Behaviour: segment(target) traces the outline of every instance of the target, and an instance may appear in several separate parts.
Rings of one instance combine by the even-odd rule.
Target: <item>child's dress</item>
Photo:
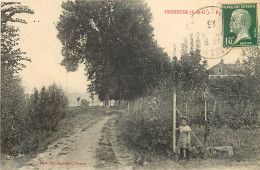
[[[187,132],[191,132],[191,128],[187,125],[185,126],[181,126],[179,127],[180,133],[178,143],[178,147],[181,148],[189,149],[190,150],[191,141],[190,136],[191,135]]]

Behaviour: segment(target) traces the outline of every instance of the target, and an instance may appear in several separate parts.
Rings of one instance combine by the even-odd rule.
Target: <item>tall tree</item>
[[[16,27],[9,23],[24,23],[25,25],[26,21],[24,20],[19,18],[15,18],[15,15],[21,13],[26,13],[31,14],[35,13],[26,6],[22,6],[20,2],[1,2],[1,54],[1,68],[4,69],[11,69],[15,72],[16,72],[22,69],[22,68],[26,66],[20,62],[24,60],[26,61],[30,61],[30,59],[26,57],[23,57],[24,52],[22,52],[20,48],[16,48],[19,43],[19,28]]]
[[[198,88],[205,88],[207,79],[208,79],[208,75],[206,70],[206,66],[207,62],[204,60],[202,60],[202,57],[200,53],[200,40],[197,33],[196,43],[194,48],[194,41],[193,34],[190,34],[190,50],[188,50],[188,45],[189,43],[187,38],[184,38],[183,42],[181,46],[181,57],[179,63],[180,70],[178,71],[179,77],[178,76],[179,83],[180,81],[179,86],[183,88],[184,91],[190,90]]]
[[[183,40],[183,42],[181,44],[181,57],[187,55],[189,53],[188,46],[188,40],[186,36]]]
[[[141,0],[112,0],[108,1],[69,1],[62,4],[63,12],[57,25],[58,32],[58,36],[63,46],[62,53],[64,57],[62,63],[68,71],[75,71],[80,63],[85,63],[88,78],[91,82],[91,86],[98,95],[100,100],[105,101],[105,105],[109,106],[109,99],[113,98],[117,100],[126,99],[133,99],[143,94],[147,86],[154,84],[158,79],[163,69],[164,64],[167,63],[167,55],[158,46],[153,37],[153,29],[150,24],[152,17],[150,10],[146,4]]]
[[[18,2],[1,2],[1,137],[1,141],[2,147],[4,152],[10,152],[15,143],[15,138],[17,137],[15,134],[17,116],[22,113],[22,105],[20,102],[24,101],[23,94],[23,90],[20,83],[16,77],[14,77],[14,73],[22,69],[25,65],[20,62],[24,60],[29,61],[29,58],[23,56],[24,53],[17,47],[19,43],[19,28],[15,27],[13,23],[26,23],[26,21],[22,19],[16,17],[17,14],[24,13],[32,14],[34,12],[32,10]]]

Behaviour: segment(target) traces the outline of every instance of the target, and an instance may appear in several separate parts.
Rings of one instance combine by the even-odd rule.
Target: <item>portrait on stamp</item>
[[[233,12],[232,13],[232,14],[230,22],[230,32],[232,32],[236,34],[237,36],[233,44],[235,44],[239,42],[240,40],[249,39],[250,41],[251,37],[249,33],[249,29],[251,26],[251,16],[249,12],[243,9],[238,9]]]

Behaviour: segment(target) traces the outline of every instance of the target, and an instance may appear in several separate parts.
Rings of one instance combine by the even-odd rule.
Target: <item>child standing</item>
[[[179,140],[178,141],[178,145],[180,149],[180,158],[181,160],[184,159],[184,151],[185,153],[185,157],[188,161],[189,159],[189,154],[190,150],[189,150],[191,147],[191,139],[190,137],[191,129],[188,125],[188,118],[184,116],[181,117],[181,122],[179,128],[176,130],[180,130]]]

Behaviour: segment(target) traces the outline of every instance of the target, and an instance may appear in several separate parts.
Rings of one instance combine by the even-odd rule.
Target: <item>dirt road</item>
[[[95,154],[96,156],[96,150],[98,146],[98,141],[101,136],[101,131],[104,125],[109,119],[115,116],[107,115],[101,120],[89,127],[85,126],[77,126],[77,132],[72,135],[62,138],[50,145],[46,151],[42,153],[37,155],[37,157],[28,162],[25,166],[21,167],[20,170],[34,170],[38,169],[42,170],[55,169],[77,169],[77,170],[95,169],[96,161]]]
[[[80,114],[72,114],[75,115],[64,119],[61,123],[62,126],[59,128],[59,132],[63,130],[67,131],[66,135],[49,145],[47,150],[39,154],[24,165],[20,170],[53,170],[60,169],[58,170],[70,169],[74,170],[109,169],[259,169],[260,161],[252,160],[238,162],[227,159],[193,159],[188,162],[190,163],[177,162],[170,159],[162,160],[156,160],[148,162],[143,166],[136,164],[134,154],[125,147],[122,143],[117,140],[117,136],[118,128],[115,124],[117,116],[117,113],[112,113],[112,115],[103,114],[97,115],[97,112],[92,114],[86,114],[89,112],[83,112]],[[255,132],[256,136],[255,141],[256,149],[259,148],[259,128]],[[17,169],[17,162],[14,162],[12,167],[6,168],[4,169]],[[79,112],[77,109],[75,113]]]

